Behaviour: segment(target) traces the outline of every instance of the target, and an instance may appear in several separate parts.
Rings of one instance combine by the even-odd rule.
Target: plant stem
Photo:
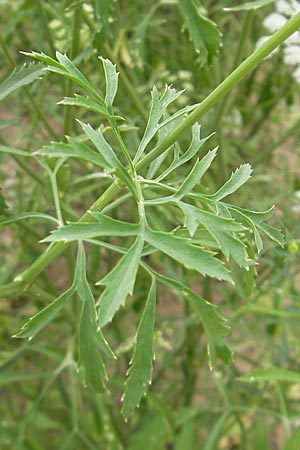
[[[234,60],[233,65],[233,70],[239,65],[243,58],[245,52],[245,48],[247,44],[249,34],[251,30],[254,16],[254,11],[250,11],[252,10],[246,12],[241,28],[241,33],[240,38]],[[227,109],[229,97],[227,94],[223,99],[223,100],[220,104],[215,116],[212,128],[210,129],[214,130],[218,129],[218,126],[226,109]]]
[[[70,53],[70,58],[74,59],[78,53],[80,45],[80,29],[82,14],[82,6],[80,5],[75,8],[73,17],[72,30],[72,37]],[[70,135],[73,127],[73,113],[74,109],[67,105],[65,112],[64,125],[64,135]],[[67,82],[66,97],[70,97],[73,96],[74,83],[70,78]]]
[[[257,49],[238,67],[206,98],[202,101],[196,109],[174,130],[147,154],[137,165],[137,169],[147,166],[158,156],[169,147],[185,132],[189,129],[223,97],[227,94],[261,62],[266,57],[271,53],[300,27],[300,13],[298,13],[276,32],[263,44]]]
[[[176,142],[179,137],[185,132],[206,113],[222,98],[246,76],[267,56],[278,46],[300,27],[300,13],[298,13],[276,32],[260,47],[252,54],[220,84],[206,99],[202,101],[196,109],[172,132],[157,145],[141,160],[137,164],[136,169],[139,170],[146,167],[164,151]],[[21,285],[25,290],[45,268],[69,246],[69,243],[59,242],[52,245],[25,271],[15,278],[15,282],[0,287],[0,295],[6,295],[18,292]],[[89,209],[93,211],[100,211],[120,192],[122,185],[117,179]],[[93,220],[90,214],[85,213],[78,222],[89,222]]]

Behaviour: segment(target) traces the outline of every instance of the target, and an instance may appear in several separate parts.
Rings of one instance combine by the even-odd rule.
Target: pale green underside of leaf
[[[134,352],[130,367],[128,371],[128,378],[126,382],[122,408],[122,413],[125,419],[127,419],[129,415],[133,413],[135,408],[139,405],[142,397],[146,392],[152,376],[152,363],[154,358],[153,341],[155,315],[156,295],[156,287],[155,278],[153,278],[148,296],[146,305],[139,324],[136,335],[135,342]]]
[[[228,334],[230,329],[226,322],[226,320],[217,313],[214,305],[208,302],[183,284],[175,280],[159,274],[151,269],[148,271],[156,277],[157,281],[166,285],[179,291],[191,305],[195,311],[204,328],[207,341],[209,362],[212,369],[216,371],[216,360],[220,359],[229,364],[232,354],[232,353],[223,338]]]
[[[99,326],[102,327],[112,320],[119,308],[124,305],[128,294],[132,295],[133,290],[144,243],[143,239],[140,235],[128,250],[126,254],[121,258],[116,266],[101,280],[97,284],[105,285],[106,287],[99,299],[99,308],[98,312],[99,322]]]
[[[41,79],[42,75],[45,74],[42,64],[31,64],[28,66],[24,66],[18,71],[14,70],[10,76],[0,84],[0,100],[2,100],[10,94],[21,87],[22,87],[31,83],[37,79]]]
[[[14,337],[23,338],[27,338],[31,339],[54,318],[65,305],[71,296],[74,295],[75,289],[76,291],[74,284],[69,289],[47,306],[38,313],[31,318],[24,324],[22,328]]]
[[[207,62],[210,64],[213,58],[218,52],[219,47],[221,43],[221,33],[214,22],[203,16],[200,12],[199,8],[197,8],[192,0],[179,0],[179,6],[187,27],[190,37],[193,42],[194,48],[199,52],[203,64]]]
[[[295,383],[299,384],[300,380],[300,373],[283,369],[278,367],[272,367],[267,369],[259,369],[242,376],[238,378],[239,381],[246,382],[253,382],[266,381],[264,382],[273,381],[278,381]]]
[[[255,10],[275,2],[275,0],[255,0],[257,1],[248,2],[235,6],[231,7],[227,7],[223,8],[225,12],[226,11],[240,11]]]
[[[106,108],[102,107],[98,103],[87,97],[84,97],[80,95],[75,94],[75,97],[67,97],[65,98],[61,101],[56,104],[60,105],[75,106],[82,107],[89,110],[93,111],[106,117],[109,117],[110,115]]]
[[[218,201],[229,195],[230,195],[240,188],[244,184],[247,182],[251,175],[252,171],[250,164],[245,164],[237,168],[235,172],[233,172],[230,178],[215,194],[208,196],[210,198],[216,201]]]
[[[137,151],[134,160],[135,163],[140,159],[146,148],[148,144],[158,131],[159,127],[159,122],[170,103],[174,101],[181,95],[182,91],[178,92],[174,89],[169,86],[166,86],[165,90],[160,99],[158,93],[156,86],[154,86],[152,92],[151,90],[152,102],[151,107],[147,124],[144,134]]]
[[[112,64],[111,60],[105,59],[100,57],[101,60],[103,65],[105,76],[106,84],[106,88],[105,103],[109,112],[112,113],[112,109],[114,100],[117,92],[118,84],[118,77],[119,75],[116,70],[116,65]]]
[[[95,152],[86,145],[82,143],[77,142],[69,137],[70,144],[62,143],[53,143],[50,145],[42,148],[34,153],[42,156],[57,157],[68,157],[66,158],[72,157],[80,159],[85,161],[90,162],[99,167],[111,170],[111,168],[100,154]]]
[[[69,78],[81,86],[91,94],[104,106],[104,101],[97,91],[78,69],[69,59],[66,55],[61,54],[60,52],[56,52],[57,61],[54,59],[44,54],[43,52],[40,53],[32,51],[34,52],[22,52],[22,53],[46,64],[47,65],[46,70],[63,76]]]
[[[188,240],[176,237],[167,233],[154,231],[148,228],[145,237],[149,243],[164,253],[190,269],[195,270],[205,276],[206,275],[222,280],[232,281],[231,276],[222,263],[209,252],[188,242]]]
[[[191,143],[187,150],[180,156],[179,155],[175,155],[174,159],[170,166],[157,178],[157,181],[161,181],[164,178],[174,170],[182,165],[187,162],[194,157],[201,147],[211,136],[209,136],[203,139],[200,138],[200,131],[201,127],[197,121],[192,128],[192,138]],[[208,152],[206,156],[201,160],[204,166],[205,157],[207,161],[211,160],[212,161],[216,155],[218,149],[215,149]]]
[[[86,278],[86,259],[83,244],[79,240],[78,247],[78,253],[74,281],[79,296],[82,302],[82,309],[79,333],[79,349],[78,366],[83,365],[85,369],[85,381],[87,385],[90,384],[96,392],[102,393],[106,391],[105,380],[107,380],[107,376],[103,360],[100,351],[100,346],[99,341],[101,341],[101,347],[108,348],[108,353],[112,353],[109,348],[101,333],[98,333],[97,326],[95,302],[90,288]]]
[[[100,213],[90,213],[97,219],[97,223],[71,223],[54,231],[41,242],[67,241],[71,241],[100,236],[134,236],[140,233],[140,225],[125,222],[113,219]]]
[[[177,203],[184,212],[186,216],[186,224],[191,228],[190,232],[195,232],[198,223],[205,227],[216,241],[227,259],[231,256],[239,265],[247,267],[254,264],[253,260],[249,259],[246,251],[246,247],[239,237],[237,233],[246,230],[244,226],[231,219],[227,219],[208,212],[182,202]]]

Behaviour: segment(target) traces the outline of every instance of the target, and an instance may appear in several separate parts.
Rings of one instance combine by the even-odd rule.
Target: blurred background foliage
[[[161,288],[156,321],[154,378],[149,394],[133,417],[126,424],[120,416],[122,380],[131,355],[135,329],[146,291],[144,279],[138,279],[138,295],[132,298],[106,331],[119,360],[108,366],[114,395],[101,397],[83,386],[81,373],[77,373],[71,341],[72,332],[76,326],[76,302],[31,342],[10,339],[27,317],[33,314],[70,285],[73,271],[74,249],[59,259],[41,275],[36,295],[1,298],[0,407],[0,445],[3,450],[79,449],[182,450],[246,449],[279,450],[299,424],[300,382],[268,378],[247,385],[237,378],[254,370],[276,366],[299,373],[299,295],[300,215],[299,86],[292,76],[293,69],[285,63],[281,50],[262,63],[236,88],[202,119],[202,137],[216,132],[206,149],[219,145],[220,156],[207,179],[208,188],[216,189],[240,163],[250,162],[254,169],[253,179],[234,198],[235,204],[261,211],[276,203],[275,225],[283,230],[286,236],[286,246],[282,248],[268,241],[256,267],[254,278],[231,266],[236,286],[193,277],[162,257],[156,261],[157,267],[164,267],[177,279],[189,282],[196,291],[215,304],[229,320],[232,331],[227,340],[236,356],[229,367],[220,364],[220,374],[213,375],[208,366],[203,330],[179,294],[172,296]],[[237,6],[238,1],[194,1],[195,8],[216,24],[220,46],[215,56],[208,58],[189,32],[183,2],[175,0],[149,1],[86,1],[0,0],[0,27],[1,81],[16,67],[20,68],[29,61],[20,51],[39,51],[54,57],[56,50],[66,53],[94,85],[103,90],[104,82],[97,55],[107,57],[117,64],[120,75],[120,85],[116,102],[116,112],[126,116],[130,130],[123,134],[129,146],[136,147],[147,117],[153,83],[161,90],[166,83],[185,90],[176,106],[189,105],[200,102],[247,56],[255,49],[257,41],[267,33],[262,20],[275,9],[275,2],[261,1],[262,8],[234,11],[223,9]],[[99,119],[95,113],[80,109],[64,108],[56,104],[65,96],[73,94],[73,83],[51,74],[13,94],[3,101],[0,116],[0,144],[33,151],[52,140],[63,140],[65,135],[77,135],[81,132],[74,118],[99,126]],[[47,179],[34,165],[29,165],[17,156],[0,156],[1,193],[0,212],[5,217],[27,211],[52,212],[52,200]],[[49,233],[50,227],[42,223],[20,222],[1,230],[1,283],[7,283],[46,248],[37,242]],[[59,174],[59,188],[66,218],[75,220],[108,186],[109,181],[94,171],[91,165],[69,160],[67,165]],[[96,282],[112,264],[110,253],[92,247],[88,259],[89,281]],[[163,213],[152,219],[164,223]]]

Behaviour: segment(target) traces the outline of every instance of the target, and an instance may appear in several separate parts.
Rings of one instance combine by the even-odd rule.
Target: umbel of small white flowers
[[[264,19],[263,23],[266,29],[271,33],[276,31],[288,21],[290,17],[300,11],[300,1],[294,0],[276,0],[274,11]],[[286,40],[283,45],[284,60],[285,64],[290,65],[293,67],[292,77],[300,84],[300,33],[298,30]],[[267,40],[269,36],[262,36],[257,43],[257,47]]]

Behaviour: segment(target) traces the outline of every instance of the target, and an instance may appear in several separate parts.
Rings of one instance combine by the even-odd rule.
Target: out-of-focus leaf
[[[128,378],[126,382],[123,400],[122,413],[125,419],[134,412],[134,410],[139,404],[142,397],[146,392],[152,376],[152,362],[154,357],[153,342],[154,325],[155,317],[156,293],[156,287],[155,278],[153,278],[152,284],[148,296],[146,305],[139,324],[135,340],[134,352],[130,367],[128,371]]]
[[[238,11],[251,10],[255,10],[275,2],[275,0],[255,0],[257,1],[248,2],[236,6],[228,7],[223,7],[224,11]]]
[[[249,304],[247,305],[242,307],[236,310],[235,315],[237,317],[241,315],[249,313],[263,315],[268,315],[276,317],[289,318],[300,319],[300,311],[294,310],[286,310],[270,308],[254,304]]]
[[[3,215],[8,208],[8,207],[5,201],[5,197],[3,195],[1,191],[1,187],[0,189],[0,216]],[[1,220],[0,223],[0,228],[1,226],[1,221],[3,224],[3,220]]]
[[[174,259],[188,268],[193,269],[204,275],[208,275],[217,279],[231,281],[231,278],[229,273],[223,265],[221,261],[214,257],[213,254],[195,245],[193,245],[187,240],[169,234],[169,233],[154,231],[148,228],[145,237],[149,243],[164,253]]]
[[[4,153],[11,154],[18,156],[28,157],[32,157],[32,154],[28,152],[18,149],[13,148],[8,146],[2,145],[0,145],[0,153]]]
[[[95,2],[94,19],[94,23],[97,28],[98,33],[100,33],[101,41],[109,33],[111,20],[113,22],[113,12],[114,2],[110,0],[96,0]]]
[[[113,103],[117,92],[118,86],[118,79],[119,73],[117,73],[116,69],[116,65],[112,64],[110,60],[102,58],[100,58],[102,62],[104,70],[106,83],[106,88],[105,103],[108,110],[111,115],[112,113]]]
[[[113,219],[100,213],[95,216],[96,213],[92,213],[97,219],[98,223],[71,223],[54,231],[41,242],[50,242],[63,240],[66,241],[71,241],[100,236],[134,236],[138,234],[140,230],[139,224],[134,224]]]
[[[229,180],[214,194],[209,196],[212,200],[218,201],[231,194],[238,190],[241,186],[247,182],[251,175],[252,171],[250,164],[245,164],[237,168],[235,172],[231,176]]]
[[[119,308],[125,304],[125,301],[128,294],[132,295],[139,263],[141,256],[144,242],[142,237],[138,236],[134,243],[128,250],[126,254],[121,258],[116,266],[103,278],[97,284],[105,285],[106,287],[99,300],[99,309],[98,313],[99,319],[99,326],[102,327],[112,320]]]
[[[300,383],[300,372],[296,372],[283,369],[276,367],[272,367],[267,369],[261,369],[253,371],[249,373],[238,378],[239,381],[246,382],[272,381],[279,381],[295,383]]]
[[[20,382],[35,380],[41,378],[47,378],[51,377],[52,373],[52,372],[29,373],[18,373],[12,372],[14,373],[4,371],[0,373],[0,386],[2,386],[13,383]]]
[[[55,317],[58,313],[65,305],[71,296],[74,295],[75,289],[74,283],[69,289],[57,298],[51,303],[46,307],[32,317],[24,324],[22,328],[14,337],[21,338],[27,338],[30,340]]]
[[[46,73],[45,72],[42,64],[31,64],[28,66],[24,65],[19,71],[14,70],[10,76],[0,84],[0,100],[3,100],[7,96],[16,90],[23,86],[27,85],[31,83],[37,79],[41,79],[42,75]]]
[[[165,91],[159,99],[159,95],[156,86],[154,86],[151,92],[152,102],[148,120],[146,128],[142,139],[140,143],[136,154],[134,160],[135,163],[140,159],[146,148],[148,144],[157,132],[159,127],[158,126],[160,120],[170,103],[174,102],[177,98],[181,95],[182,91],[176,93],[175,89],[171,88],[170,86],[166,86]]]
[[[0,220],[0,228],[15,222],[26,219],[40,219],[47,220],[52,222],[59,223],[59,222],[56,218],[46,214],[36,212],[32,212],[30,213],[26,213],[20,214],[13,216]],[[1,202],[0,204],[0,213],[1,211]]]
[[[221,41],[221,33],[214,22],[203,16],[192,0],[179,0],[180,10],[184,19],[190,36],[196,51],[200,53],[202,64],[208,63],[210,64],[213,58],[218,52]]]
[[[283,450],[299,450],[300,434],[300,427],[297,427],[293,432],[289,439],[288,440],[285,444],[283,448]]]
[[[210,365],[213,370],[216,370],[216,360],[221,358],[227,365],[230,361],[232,353],[223,338],[229,333],[229,329],[225,319],[218,314],[214,305],[208,302],[179,281],[166,277],[157,273],[150,269],[150,272],[156,277],[157,281],[162,283],[170,287],[180,291],[185,298],[191,305],[195,311],[204,328],[208,347],[208,354]]]

